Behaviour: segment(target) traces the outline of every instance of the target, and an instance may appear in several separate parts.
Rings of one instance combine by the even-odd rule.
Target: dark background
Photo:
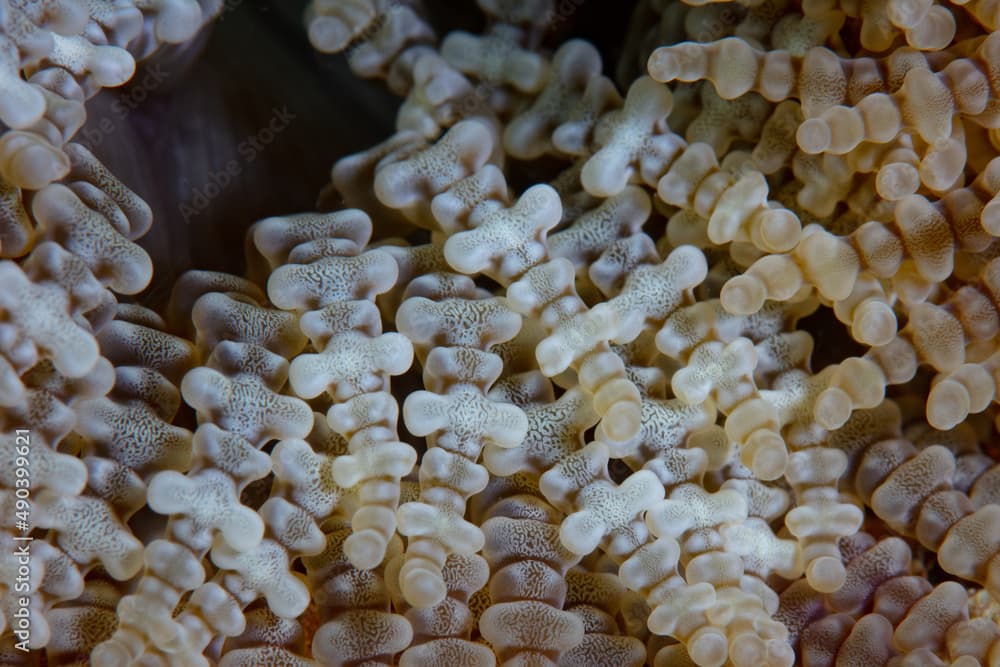
[[[379,81],[360,80],[349,71],[343,55],[319,55],[308,43],[302,18],[306,0],[227,0],[223,15],[191,45],[164,50],[140,68],[127,87],[105,91],[88,103],[88,125],[79,136],[124,182],[142,196],[154,210],[154,228],[141,240],[157,266],[152,284],[138,299],[154,307],[162,305],[178,275],[190,268],[243,272],[243,234],[251,223],[265,217],[314,209],[319,192],[329,181],[330,168],[339,157],[368,148],[391,134],[398,101]],[[604,53],[609,75],[614,69],[633,4],[573,0],[574,10],[547,41],[556,44],[573,34],[594,42]],[[440,35],[457,28],[480,33],[485,21],[472,0],[462,3],[428,2],[428,15]],[[295,118],[248,162],[247,138],[256,136],[284,107]],[[209,187],[231,160],[235,160],[241,173],[223,188]],[[215,194],[206,202],[197,195]]]

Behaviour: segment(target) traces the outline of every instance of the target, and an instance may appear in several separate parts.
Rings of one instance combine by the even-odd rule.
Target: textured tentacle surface
[[[547,0],[478,0],[480,25],[462,10],[409,0],[311,0],[300,37],[401,99],[391,136],[335,163],[316,211],[270,217],[248,227],[245,277],[194,269],[181,274],[166,305],[152,289],[153,262],[139,240],[160,218],[76,138],[94,94],[125,83],[150,55],[195,57],[201,28],[221,13],[228,34],[266,4],[214,0],[0,0],[0,536],[0,663],[14,665],[431,666],[965,667],[1000,664],[1000,418],[1000,205],[1000,14],[996,0],[642,0],[624,5]],[[633,11],[623,42],[614,35],[623,7]],[[365,101],[348,87],[338,103]]]

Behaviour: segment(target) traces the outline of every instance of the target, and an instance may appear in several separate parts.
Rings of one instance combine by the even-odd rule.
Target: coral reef
[[[582,2],[478,0],[484,31],[438,33],[425,7],[414,0],[311,0],[303,29],[317,52],[345,55],[356,76],[379,80],[402,100],[392,136],[336,163],[316,211],[272,216],[247,225],[244,275],[192,269],[179,278],[163,308],[144,298],[155,264],[138,241],[155,223],[151,208],[73,137],[86,120],[86,100],[131,78],[138,62],[191,40],[227,7],[218,0],[0,0],[0,649],[2,665],[431,666],[723,667],[1000,665],[1000,43],[1000,15],[989,1],[639,0],[615,68],[592,43],[565,34]]]

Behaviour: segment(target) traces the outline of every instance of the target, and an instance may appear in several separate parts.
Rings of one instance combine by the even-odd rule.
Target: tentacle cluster
[[[486,29],[438,35],[420,3],[394,0],[314,0],[307,13],[308,38],[323,53],[346,51],[350,68],[402,97],[394,133],[379,145],[337,161],[318,211],[266,218],[248,227],[246,277],[196,270],[181,275],[163,314],[117,299],[142,292],[154,268],[137,241],[152,224],[150,209],[71,137],[85,120],[84,102],[101,88],[121,84],[158,44],[187,41],[223,3],[212,0],[0,0],[0,447],[14,466],[0,469],[0,663],[97,665],[590,666],[992,665],[1000,662],[1000,476],[996,398],[1000,388],[999,43],[995,2],[750,0],[737,2],[644,0],[637,5],[614,83],[596,46],[562,36],[581,3],[479,0]],[[31,568],[22,567],[17,548],[31,542]]]

